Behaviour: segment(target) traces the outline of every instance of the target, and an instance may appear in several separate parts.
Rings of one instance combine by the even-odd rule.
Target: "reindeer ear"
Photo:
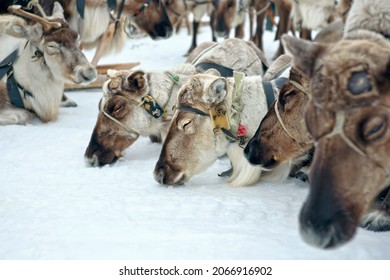
[[[227,86],[226,81],[224,78],[219,78],[212,82],[208,90],[207,102],[214,104],[217,104],[223,101],[227,94],[226,87]]]
[[[303,73],[309,77],[312,77],[313,72],[316,59],[321,55],[325,48],[325,46],[320,44],[311,42],[306,40],[299,39],[295,37],[287,35],[282,35],[282,42],[285,48],[287,53],[291,55],[293,58],[294,65]]]
[[[52,17],[56,19],[61,19],[65,20],[63,7],[61,5],[59,2],[55,2],[54,5],[52,13]]]
[[[216,76],[221,77],[221,75],[218,70],[214,69],[215,68],[211,68],[209,69],[204,73],[207,74]]]
[[[9,30],[6,30],[6,33],[11,36],[13,36],[19,38],[24,38],[31,41],[35,42],[39,42],[41,39],[43,35],[43,29],[41,25],[40,24],[36,24],[32,26],[26,26],[16,25],[12,26]]]
[[[127,77],[128,82],[129,84],[130,90],[135,92],[135,91],[144,89],[146,85],[145,74],[143,71],[136,71]]]
[[[126,106],[127,106],[127,102],[125,99],[121,98],[113,98],[109,100],[109,104],[107,104],[107,113],[117,119],[121,119],[124,118],[127,113]]]

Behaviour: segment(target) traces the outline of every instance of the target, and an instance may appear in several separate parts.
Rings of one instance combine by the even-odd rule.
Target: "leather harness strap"
[[[223,66],[215,63],[209,62],[201,62],[195,65],[195,67],[203,70],[206,71],[210,69],[215,69],[220,73],[222,77],[233,77],[233,75],[234,69]]]
[[[274,86],[280,91],[281,88],[286,84],[289,79],[285,77],[278,77],[278,78],[271,81],[262,81],[263,86],[267,101],[267,105],[269,109],[270,108],[275,100],[275,97]]]
[[[18,55],[18,50],[15,50],[0,63],[0,80],[7,74],[7,91],[11,104],[16,107],[20,108],[25,109],[23,100],[20,94],[19,89],[24,93],[24,98],[27,96],[34,97],[32,93],[23,88],[16,80],[14,76],[13,68],[13,64],[16,60]]]

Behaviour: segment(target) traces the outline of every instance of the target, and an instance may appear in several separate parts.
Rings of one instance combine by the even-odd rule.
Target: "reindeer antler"
[[[48,31],[54,28],[59,28],[61,27],[61,23],[57,22],[51,22],[44,18],[28,12],[22,10],[20,5],[13,5],[8,7],[8,11],[10,12],[21,16],[32,20],[37,22],[42,25],[43,29],[46,31]]]

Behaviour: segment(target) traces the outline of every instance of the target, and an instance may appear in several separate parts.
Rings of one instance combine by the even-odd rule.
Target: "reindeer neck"
[[[17,82],[26,90],[33,94],[30,96],[22,96],[26,109],[34,110],[41,119],[49,121],[56,117],[64,88],[64,82],[56,77],[54,73],[52,73],[44,61],[44,57],[38,58],[36,55],[36,48],[27,43],[28,44],[22,46],[19,50],[19,56],[17,60],[14,64],[14,75]],[[45,111],[44,107],[50,107],[51,108]]]
[[[183,64],[176,67],[169,71],[161,72],[149,72],[148,82],[150,90],[149,94],[159,103],[159,105],[164,107],[168,114],[174,113],[172,111],[172,106],[176,103],[177,93],[181,86],[188,80],[189,76],[196,73],[196,69],[193,65],[189,64]]]
[[[262,85],[262,76],[251,76],[243,78],[242,91],[241,96],[242,108],[239,119],[239,123],[244,126],[247,130],[247,136],[252,137],[255,133],[262,119],[268,110],[266,97]],[[227,95],[225,99],[227,108],[231,108],[233,101],[233,91],[235,83],[233,78],[228,78],[228,88]]]

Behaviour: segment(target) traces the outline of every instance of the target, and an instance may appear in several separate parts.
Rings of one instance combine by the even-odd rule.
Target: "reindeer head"
[[[233,25],[236,17],[239,12],[240,8],[240,0],[214,0],[213,2],[215,9],[213,15],[211,24],[217,36],[225,38],[229,37],[230,30],[234,27]]]
[[[9,35],[21,38],[25,38],[29,42],[26,46],[34,55],[34,59],[43,58],[45,64],[49,69],[54,78],[63,82],[75,83],[77,84],[88,83],[96,79],[97,75],[96,69],[89,63],[84,55],[79,48],[78,34],[74,31],[70,29],[64,19],[62,6],[57,2],[55,2],[51,18],[43,18],[33,14],[24,11],[18,6],[13,6],[9,7],[9,11],[16,14],[32,20],[37,23],[33,25],[13,25],[7,32]]]
[[[175,114],[171,122],[167,136],[164,142],[162,150],[154,171],[155,180],[163,184],[173,185],[176,184],[181,184],[189,180],[192,176],[201,172],[209,166],[220,156],[226,152],[226,147],[228,143],[225,137],[213,131],[214,127],[210,115],[210,111],[213,107],[217,110],[226,110],[227,105],[225,99],[228,89],[228,82],[225,78],[221,78],[216,70],[210,70],[203,74],[198,74],[191,77],[179,90]]]
[[[165,39],[170,37],[173,31],[173,27],[171,22],[167,14],[165,4],[160,0],[134,0],[132,1],[126,1],[124,10],[131,14],[131,19],[133,24],[139,29],[147,33],[151,38],[155,40],[160,39]],[[140,8],[143,7],[142,13]]]
[[[146,75],[143,71],[121,71],[109,70],[107,75],[111,78],[103,85],[103,97],[99,104],[100,112],[88,146],[85,153],[85,159],[88,164],[92,166],[100,166],[113,163],[120,157],[125,149],[132,145],[149,125],[150,119],[145,110],[141,107],[143,98],[148,94],[149,90]]]
[[[309,99],[309,82],[307,78],[295,68],[291,68],[289,80],[281,89],[277,100],[271,107],[262,121],[256,133],[247,145],[244,151],[246,158],[253,164],[260,165],[265,169],[273,169],[285,162],[290,162],[308,151],[313,145],[313,141],[310,135],[307,131],[304,116],[305,108]]]
[[[310,172],[310,193],[301,210],[300,218],[301,234],[307,243],[324,248],[332,248],[345,243],[353,237],[360,220],[372,201],[390,182],[390,163],[388,159],[390,155],[390,84],[388,78],[390,71],[390,45],[379,35],[367,35],[370,40],[358,39],[362,36],[353,37],[328,46],[309,42],[286,36],[283,39],[286,49],[294,55],[294,65],[311,79],[311,89],[312,97],[307,106],[305,117],[308,130],[316,144],[316,150]]]

